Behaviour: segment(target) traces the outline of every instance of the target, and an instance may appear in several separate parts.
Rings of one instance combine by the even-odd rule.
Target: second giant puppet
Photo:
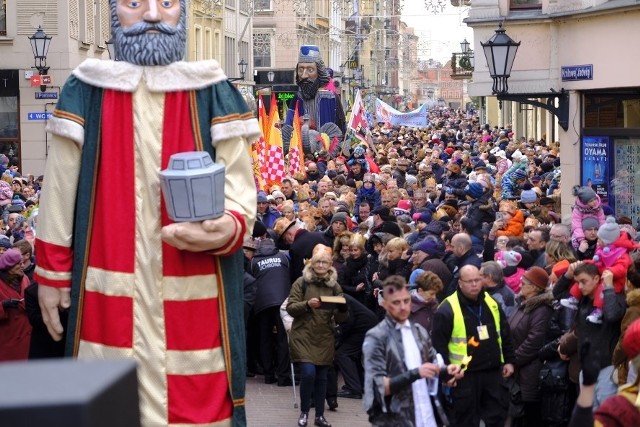
[[[300,47],[298,62],[296,69],[296,82],[299,88],[297,95],[290,102],[285,124],[282,129],[283,142],[287,148],[292,135],[293,130],[292,126],[295,108],[298,104],[299,116],[305,120],[302,129],[302,138],[303,150],[305,154],[313,154],[323,150],[327,151],[332,145],[335,147],[332,154],[336,154],[340,148],[339,144],[332,144],[336,141],[342,143],[346,125],[345,116],[340,100],[333,91],[325,88],[330,81],[330,77],[321,56],[318,46],[310,45],[304,45]]]

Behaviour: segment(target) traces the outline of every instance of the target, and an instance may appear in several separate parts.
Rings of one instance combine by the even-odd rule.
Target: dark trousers
[[[457,382],[457,386],[452,389],[452,408],[451,425],[458,427],[479,427],[481,418],[484,422],[486,427],[503,427],[506,419],[509,403],[509,397],[507,391],[502,382],[501,369],[478,372],[465,372],[464,378]]]
[[[260,360],[264,371],[265,377],[277,374],[278,378],[290,378],[290,366],[287,336],[285,329],[280,316],[279,306],[274,306],[261,311],[256,316],[256,323],[258,335]]]
[[[312,394],[315,402],[315,416],[318,417],[324,415],[324,403],[327,385],[327,372],[330,366],[321,366],[310,363],[299,363],[301,376],[300,387],[301,411],[307,413],[309,412],[311,402]]]
[[[362,362],[361,364],[362,350],[362,345],[365,337],[357,335],[346,337],[346,338],[336,350],[335,357],[335,364],[342,375],[347,388],[353,392],[362,394],[364,380]]]

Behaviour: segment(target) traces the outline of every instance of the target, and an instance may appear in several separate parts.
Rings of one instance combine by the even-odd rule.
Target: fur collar
[[[139,66],[121,61],[114,61],[89,58],[83,62],[71,73],[83,82],[98,87],[134,93],[143,78],[151,92],[160,92],[201,89],[227,79],[217,61],[213,60],[190,62],[181,61],[164,66]]]
[[[322,278],[317,276],[311,267],[311,262],[307,262],[303,270],[303,276],[304,281],[310,284],[315,284],[319,286],[325,286],[331,288],[335,287],[337,280],[337,270],[333,267],[330,268],[328,275]]]
[[[630,307],[640,305],[640,289],[632,289],[627,293],[626,298],[627,305]]]
[[[546,291],[521,302],[522,309],[525,313],[529,313],[541,306],[547,306],[552,307],[553,301],[553,296],[550,290]]]

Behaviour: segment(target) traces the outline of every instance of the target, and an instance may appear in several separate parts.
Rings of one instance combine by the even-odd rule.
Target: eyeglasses
[[[314,263],[316,264],[323,265],[329,265],[332,263],[329,261],[322,260],[318,260]]]
[[[482,281],[482,279],[480,278],[476,279],[466,280],[459,279],[459,282],[467,283],[471,283],[475,284],[483,282]]]

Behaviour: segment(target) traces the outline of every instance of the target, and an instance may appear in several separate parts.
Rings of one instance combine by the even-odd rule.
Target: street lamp
[[[498,28],[493,36],[485,43],[481,42],[489,68],[489,72],[493,80],[492,94],[506,94],[508,90],[507,80],[510,76],[511,71],[520,42],[516,42],[508,36],[500,23]]]
[[[240,77],[238,78],[228,78],[228,81],[233,82],[233,81],[244,80],[247,69],[248,63],[243,59],[239,60],[241,61],[236,65],[238,65],[240,73]]]
[[[465,55],[469,53],[469,49],[470,43],[465,39],[460,43],[461,51]]]
[[[47,35],[40,25],[35,33],[29,38],[32,49],[35,63],[34,69],[35,67],[38,71],[40,76],[48,74],[49,67],[46,64],[47,55],[52,37]],[[46,84],[41,84],[40,88],[42,92],[46,92]]]
[[[509,94],[507,81],[510,76],[516,53],[520,43],[515,41],[508,36],[500,23],[494,35],[485,43],[481,42],[486,58],[490,76],[493,80],[492,94],[496,94],[501,106],[502,100],[513,101],[546,109],[557,117],[559,125],[566,131],[568,130],[569,104],[569,94],[562,88],[559,92],[552,89],[550,92],[519,94]],[[541,98],[546,98],[546,103],[537,101]],[[559,106],[556,106],[556,98]]]

